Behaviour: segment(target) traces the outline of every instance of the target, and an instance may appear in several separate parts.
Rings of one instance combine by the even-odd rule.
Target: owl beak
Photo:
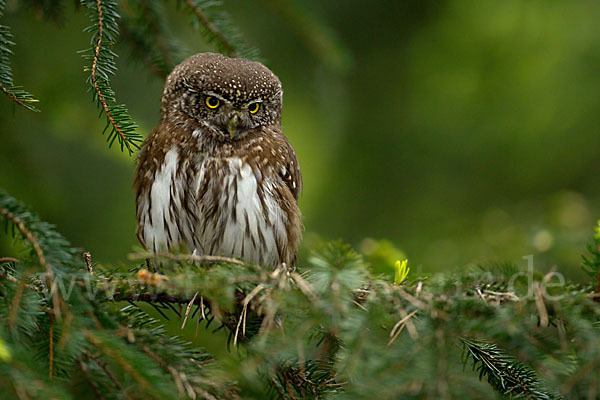
[[[228,123],[228,127],[227,125],[229,135],[230,135],[231,140],[238,136],[239,132],[239,128],[240,122],[239,116],[236,112],[231,118]]]

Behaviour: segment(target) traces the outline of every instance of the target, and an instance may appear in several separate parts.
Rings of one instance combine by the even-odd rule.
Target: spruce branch
[[[205,255],[183,254],[160,253],[143,252],[145,253],[131,253],[127,256],[129,260],[158,259],[165,259],[177,261],[197,262],[202,264],[225,263],[239,265],[244,265],[244,262],[234,258],[228,257]]]
[[[133,57],[142,61],[154,75],[162,79],[166,78],[175,65],[179,55],[187,53],[180,42],[171,35],[166,11],[163,3],[151,0],[136,0],[128,3],[128,7],[123,7],[124,15],[119,24],[121,35],[130,45]]]
[[[228,38],[212,23],[201,9],[197,1],[191,0],[185,0],[186,3],[194,13],[197,17],[199,21],[213,36],[219,43],[226,53],[232,57],[237,57],[237,54],[235,48]]]
[[[87,381],[89,385],[92,389],[96,398],[100,400],[105,400],[105,397],[101,394],[100,390],[96,384],[94,382],[94,377],[88,370],[88,368],[85,363],[78,359],[77,364],[84,375],[87,379]]]
[[[236,29],[232,25],[230,21],[229,15],[222,11],[217,11],[217,7],[221,6],[221,2],[212,0],[184,0],[185,5],[195,14],[197,24],[202,27],[201,32],[209,42],[214,42],[219,51],[231,57],[241,57],[251,59],[257,59],[258,55],[258,51],[245,45]]]
[[[15,324],[20,307],[21,300],[25,289],[26,285],[24,280],[18,280],[11,275],[7,275],[12,277],[13,282],[17,282],[18,284],[15,294],[12,300],[11,311],[8,320],[9,327],[12,329],[15,325]]]
[[[72,397],[84,386],[110,400],[127,391],[133,397],[231,399],[240,398],[368,398],[376,387],[379,398],[487,398],[495,389],[507,397],[539,399],[559,398],[553,391],[543,387],[539,378],[573,398],[594,398],[600,357],[599,308],[590,299],[595,289],[589,285],[567,285],[555,300],[543,302],[540,282],[534,281],[534,296],[517,301],[495,300],[507,297],[507,283],[518,269],[492,268],[476,275],[463,271],[445,274],[438,279],[421,279],[396,285],[383,277],[371,275],[361,255],[342,243],[330,243],[315,249],[308,261],[292,271],[283,265],[272,269],[231,259],[209,259],[194,255],[160,255],[162,273],[151,273],[136,262],[127,272],[97,264],[83,260],[57,233],[0,190],[0,209],[13,214],[36,239],[56,278],[73,283],[72,295],[63,297],[69,308],[62,321],[51,320],[45,286],[30,273],[42,262],[12,216],[6,226],[33,251],[14,260],[0,260],[0,322],[14,319],[14,328],[4,329],[0,323],[0,389],[13,393],[33,385],[45,398]],[[190,319],[207,319],[206,329],[214,319],[228,334],[228,343],[239,343],[239,360],[222,362],[176,337],[167,335],[164,327],[134,304],[123,308],[117,301],[144,302],[162,311],[171,310],[190,326]],[[463,362],[471,361],[481,378],[461,367],[461,351],[448,345],[448,337],[472,338],[485,336],[498,344],[462,338]],[[39,359],[47,360],[51,350],[54,380],[50,384],[46,370],[39,372]],[[500,347],[507,348],[527,361],[519,362]],[[2,344],[11,355],[13,361],[2,360]],[[137,260],[156,257],[143,252],[132,257]],[[40,290],[28,290],[33,282]],[[491,385],[479,381],[485,376]],[[52,339],[47,335],[52,324]],[[16,296],[20,306],[13,307]]]
[[[38,240],[32,232],[28,230],[23,220],[5,208],[0,209],[0,214],[6,219],[14,224],[21,233],[26,240],[31,244],[35,252],[40,263],[46,270],[49,276],[53,277],[53,272],[51,267],[47,261],[43,251],[38,241]]]
[[[95,347],[114,361],[138,383],[144,392],[148,392],[151,385],[131,364],[131,363],[113,348],[98,337],[90,329],[83,332],[84,337]]]
[[[64,4],[63,0],[26,0],[25,2],[35,13],[38,18],[42,17],[48,20],[51,20],[60,25],[65,21],[64,12]]]
[[[104,372],[109,378],[112,383],[119,391],[122,387],[113,373],[105,362],[101,360],[98,356],[94,355],[87,350],[84,350],[83,353],[87,358],[93,360]]]
[[[19,105],[25,108],[35,112],[41,111],[30,103],[35,103],[40,101],[35,98],[28,92],[24,90],[19,86],[13,86],[9,83],[5,84],[0,84],[0,89],[10,100]],[[0,70],[4,69],[2,64],[0,66]],[[4,82],[10,82],[4,77]],[[2,40],[0,37],[0,43]],[[0,27],[1,32],[2,27]]]
[[[23,236],[31,245],[40,263],[45,269],[46,287],[50,289],[53,287],[54,279],[54,272],[52,267],[47,260],[45,255],[36,236],[27,228],[24,220],[5,208],[1,208],[0,211],[0,215],[14,224]],[[52,304],[55,316],[60,319],[60,308],[64,305],[58,295],[58,291],[54,290],[51,290],[52,298]],[[20,281],[25,285],[24,281]]]
[[[56,276],[54,262],[58,263],[62,260],[68,264],[72,259],[72,252],[60,249],[65,243],[59,235],[52,231],[48,225],[40,221],[36,216],[32,215],[20,204],[0,190],[0,215],[14,226],[29,245],[44,270],[43,279],[45,290],[35,290],[36,294],[41,296],[50,293],[50,303],[47,309],[48,323],[47,345],[48,349],[49,377],[53,379],[55,372],[55,346],[54,341],[55,323],[61,321],[64,314],[65,325],[69,324],[72,316],[55,285]],[[12,304],[12,308],[9,319],[9,326],[13,327],[16,323],[18,312],[21,308],[20,304],[26,295],[25,290],[33,287],[26,284],[26,278],[29,268],[18,281],[18,286]],[[66,337],[62,336],[60,343]]]
[[[473,362],[473,368],[478,370],[480,379],[487,375],[488,381],[497,391],[506,396],[515,397],[521,396],[530,399],[557,399],[561,397],[543,388],[536,376],[535,372],[516,360],[504,351],[498,348],[495,344],[468,338],[461,338],[463,349],[463,362],[465,365],[470,358]]]
[[[594,235],[591,243],[589,243],[587,247],[588,251],[591,255],[591,258],[584,255],[582,256],[583,262],[582,269],[595,280],[595,293],[600,295],[600,220],[598,220],[596,226],[594,229]],[[600,297],[595,297],[594,300],[600,302]]]
[[[110,148],[116,139],[121,147],[121,152],[125,147],[131,155],[138,148],[143,139],[137,131],[137,126],[129,115],[125,105],[116,103],[116,95],[110,84],[110,76],[115,74],[117,69],[115,59],[117,55],[111,49],[115,43],[119,34],[118,21],[120,17],[118,13],[118,4],[113,0],[81,0],[82,5],[88,9],[88,15],[93,24],[85,32],[92,32],[91,48],[83,51],[83,58],[92,63],[83,69],[90,73],[88,80],[91,86],[94,100],[107,118],[107,123],[103,132],[109,131],[107,139]]]
[[[13,81],[12,70],[9,60],[9,57],[13,54],[10,48],[15,45],[12,41],[12,35],[8,26],[0,25],[0,89],[11,101],[25,108],[35,112],[40,111],[32,104],[39,101],[33,95],[26,91],[20,86],[15,86]],[[3,16],[6,5],[6,0],[0,0],[0,18]]]

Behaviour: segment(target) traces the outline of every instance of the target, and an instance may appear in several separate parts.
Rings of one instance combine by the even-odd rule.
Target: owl
[[[282,264],[294,265],[302,228],[298,199],[303,184],[296,153],[283,134],[281,125],[282,87],[278,78],[262,63],[210,53],[201,53],[190,57],[177,66],[168,76],[162,96],[160,122],[143,144],[139,157],[135,181],[138,238],[149,251],[158,252],[186,249],[194,254],[238,257],[248,262],[269,266]]]

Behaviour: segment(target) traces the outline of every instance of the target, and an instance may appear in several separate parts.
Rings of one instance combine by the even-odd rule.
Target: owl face
[[[240,139],[262,126],[279,125],[281,120],[282,92],[280,81],[270,70],[261,64],[243,59],[229,58],[219,54],[203,53],[191,57],[180,64],[168,77],[163,95],[162,118],[180,119],[191,118],[202,127],[204,132],[220,141],[232,141]]]

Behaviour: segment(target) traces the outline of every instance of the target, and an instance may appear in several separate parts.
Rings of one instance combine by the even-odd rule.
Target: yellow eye
[[[249,105],[248,110],[251,114],[255,114],[260,108],[260,103],[256,102],[257,103],[251,103],[253,104]]]
[[[205,100],[205,104],[206,104],[208,108],[212,109],[216,109],[220,104],[220,100],[217,98],[213,96],[207,96]]]

